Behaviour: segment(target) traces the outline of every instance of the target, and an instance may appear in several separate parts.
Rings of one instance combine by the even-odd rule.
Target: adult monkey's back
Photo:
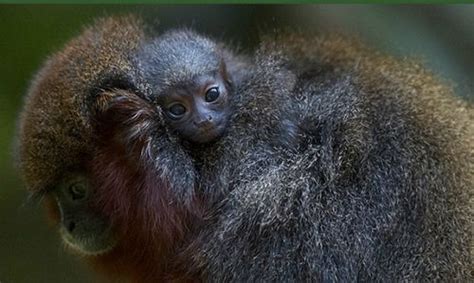
[[[222,156],[214,167],[205,165],[204,175],[212,176],[206,187],[210,191],[221,188],[230,190],[206,230],[188,251],[198,272],[207,281],[267,282],[274,281],[395,281],[472,281],[472,211],[471,207],[474,173],[472,108],[455,97],[451,90],[418,64],[381,55],[355,42],[335,37],[306,39],[297,34],[267,41],[256,55],[256,73],[236,91],[242,98],[240,112],[231,123],[228,133],[212,151]],[[285,110],[270,110],[284,96],[279,92],[286,92],[292,99]],[[282,131],[281,137],[275,136],[275,129],[284,119]],[[264,114],[255,111],[260,106]],[[209,164],[215,164],[211,154]]]

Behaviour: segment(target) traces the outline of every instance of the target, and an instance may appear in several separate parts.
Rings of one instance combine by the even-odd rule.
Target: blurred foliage
[[[279,27],[291,27],[301,30],[336,30],[361,37],[371,45],[397,55],[418,57],[425,61],[430,68],[455,84],[457,93],[472,101],[472,80],[474,73],[474,5],[438,6],[375,6],[369,5],[259,6],[132,6],[75,6],[71,5],[53,6],[12,6],[2,5],[0,9],[0,52],[1,56],[0,71],[0,282],[93,282],[97,280],[88,268],[62,247],[56,232],[45,220],[41,205],[28,202],[26,191],[14,169],[13,150],[16,122],[29,81],[47,56],[58,50],[70,39],[79,33],[84,25],[91,23],[94,18],[119,13],[138,13],[153,22],[159,21],[161,29],[183,26],[191,26],[198,30],[230,41],[249,50],[257,43],[259,33]]]

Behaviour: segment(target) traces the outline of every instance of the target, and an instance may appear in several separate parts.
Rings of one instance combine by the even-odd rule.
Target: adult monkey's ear
[[[93,125],[94,135],[97,145],[106,143],[112,140],[120,143],[120,146],[124,146],[129,152],[133,152],[137,148],[149,142],[144,141],[153,134],[152,132],[158,129],[163,121],[162,115],[160,109],[135,93],[124,89],[113,89],[111,90],[102,92],[97,95],[93,104]]]

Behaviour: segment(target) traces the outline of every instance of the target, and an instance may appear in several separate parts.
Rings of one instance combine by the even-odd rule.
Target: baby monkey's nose
[[[211,115],[206,116],[208,117],[201,117],[200,119],[196,119],[193,123],[197,126],[201,127],[204,126],[208,126],[212,125],[212,121],[213,119]]]

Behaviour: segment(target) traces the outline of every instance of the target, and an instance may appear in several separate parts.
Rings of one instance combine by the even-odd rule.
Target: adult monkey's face
[[[35,195],[45,199],[52,213],[51,217],[58,225],[61,236],[67,245],[88,258],[111,275],[129,277],[139,281],[155,281],[170,275],[166,268],[172,260],[179,243],[199,217],[199,209],[194,200],[194,171],[191,160],[161,128],[161,113],[146,100],[146,83],[140,81],[140,77],[130,59],[145,37],[140,21],[132,17],[102,19],[72,41],[45,64],[32,83],[20,121],[19,138],[20,167],[29,190]],[[187,174],[183,176],[169,168],[179,168]]]
[[[68,246],[82,254],[94,256],[107,252],[113,248],[117,242],[110,221],[93,209],[93,189],[87,177],[80,173],[74,173],[64,177],[50,193],[55,199],[58,211],[59,215],[59,229],[61,237]]]

